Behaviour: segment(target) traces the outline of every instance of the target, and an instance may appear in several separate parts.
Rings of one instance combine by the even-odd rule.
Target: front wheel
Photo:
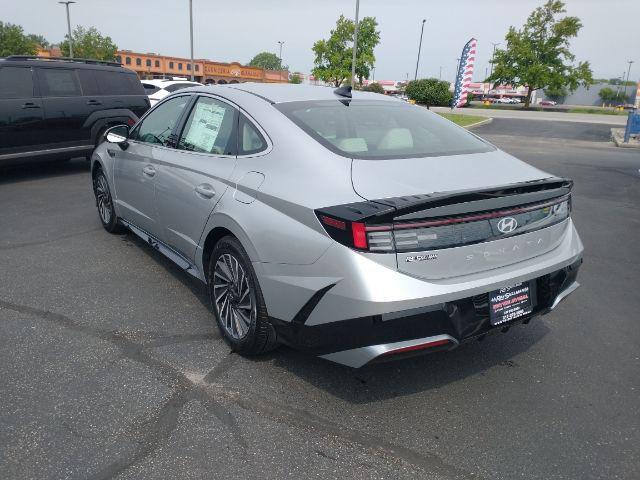
[[[94,189],[99,216],[101,223],[106,230],[111,233],[118,233],[123,231],[123,227],[119,223],[115,211],[112,198],[107,180],[102,169],[96,175],[94,181]]]
[[[269,321],[265,303],[251,263],[241,244],[234,237],[228,236],[221,239],[215,246],[209,261],[207,284],[217,324],[224,338],[234,351],[246,355],[254,355],[264,353],[277,347],[275,331]]]

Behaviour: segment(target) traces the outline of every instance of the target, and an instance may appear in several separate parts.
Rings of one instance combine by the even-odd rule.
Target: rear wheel
[[[114,209],[113,202],[108,183],[103,171],[99,170],[95,176],[94,181],[94,189],[99,217],[104,228],[111,233],[118,233],[123,231],[124,229],[119,223]]]
[[[233,350],[245,355],[255,355],[269,351],[277,347],[275,331],[269,321],[265,303],[251,263],[241,244],[232,235],[221,239],[214,248],[209,263],[207,283],[216,321],[223,336]]]

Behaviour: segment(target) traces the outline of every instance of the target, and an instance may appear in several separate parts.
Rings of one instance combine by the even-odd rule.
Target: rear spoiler
[[[484,189],[473,189],[378,199],[322,208],[315,211],[320,213],[354,222],[381,223],[418,219],[451,216],[475,212],[487,211],[529,204],[569,194],[573,185],[573,180],[559,177],[548,177],[548,178]]]

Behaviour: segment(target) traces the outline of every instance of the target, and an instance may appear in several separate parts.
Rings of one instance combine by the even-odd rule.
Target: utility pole
[[[280,68],[282,71],[282,50],[283,44],[286,42],[282,41],[278,41],[277,43],[279,44],[279,54]]]
[[[372,82],[375,82],[375,68],[377,67],[373,66],[372,69]]]
[[[439,80],[443,79],[442,78],[442,66],[440,66],[439,69]]]
[[[190,52],[191,74],[191,81],[195,81],[194,68],[194,58],[193,35],[193,17],[192,4],[192,0],[189,0],[189,7],[190,29]]]
[[[70,4],[77,3],[74,1],[61,1],[57,2],[60,4],[64,4],[66,7],[67,22],[68,30],[69,53],[69,57],[73,59],[73,42],[72,38],[71,27],[69,7]]]
[[[629,81],[630,75],[630,71],[632,63],[635,61],[631,60],[627,62],[629,65],[627,73],[627,79],[624,85],[624,101],[626,104],[627,100],[627,84]]]
[[[493,73],[493,60],[495,59],[495,55],[496,47],[501,44],[499,43],[495,43],[491,42],[493,46],[492,60],[491,63],[491,70],[490,75],[494,74]]]
[[[354,41],[353,46],[352,60],[351,79],[351,87],[354,88],[355,86],[355,71],[357,50],[357,46],[359,23],[359,0],[356,0],[355,23]]]
[[[426,22],[426,19],[423,19],[422,22],[421,33],[419,43],[419,48],[417,58],[414,80],[417,80],[417,76],[419,63],[421,50],[422,40],[423,38],[424,26]]]

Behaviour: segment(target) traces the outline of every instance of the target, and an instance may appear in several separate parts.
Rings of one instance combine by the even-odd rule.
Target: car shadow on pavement
[[[268,364],[276,368],[286,370],[303,381],[350,403],[365,404],[396,397],[400,397],[435,389],[474,377],[488,375],[495,369],[515,369],[519,367],[517,358],[541,340],[549,331],[541,317],[535,317],[528,325],[516,325],[507,332],[489,335],[482,341],[471,341],[450,352],[440,352],[367,365],[359,369],[353,369],[283,346],[270,353],[253,357],[244,357],[245,362],[259,368]],[[187,288],[211,314],[211,330],[217,331],[205,285],[187,273],[130,231],[122,235],[123,241],[133,245],[163,267],[166,271]]]
[[[516,325],[506,333],[487,336],[483,341],[472,341],[452,351],[434,353],[380,363],[369,364],[359,369],[354,369],[337,364],[284,347],[261,359],[254,359],[271,361],[276,367],[288,370],[308,383],[350,403],[365,404],[396,397],[400,397],[438,388],[460,381],[466,381],[471,377],[490,375],[492,370],[508,368],[515,369],[519,367],[517,358],[531,348],[548,333],[549,329],[540,317],[536,317],[527,325]]]
[[[29,181],[46,178],[63,176],[87,172],[90,170],[90,163],[83,158],[78,158],[65,161],[56,161],[36,163],[28,163],[12,166],[0,167],[0,184],[16,183],[25,181]]]

